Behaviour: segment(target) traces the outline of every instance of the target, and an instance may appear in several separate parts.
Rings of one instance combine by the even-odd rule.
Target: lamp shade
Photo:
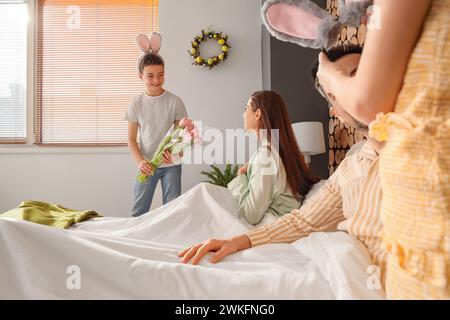
[[[293,124],[291,124],[296,137],[299,146],[302,153],[309,156],[321,154],[326,152],[324,136],[323,124],[320,122],[302,122]]]

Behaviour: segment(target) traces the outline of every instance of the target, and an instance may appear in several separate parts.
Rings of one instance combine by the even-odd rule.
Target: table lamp
[[[324,136],[323,124],[320,122],[302,122],[293,124],[291,124],[297,141],[301,151],[305,158],[305,162],[309,165],[311,161],[311,156],[325,153],[326,151]]]

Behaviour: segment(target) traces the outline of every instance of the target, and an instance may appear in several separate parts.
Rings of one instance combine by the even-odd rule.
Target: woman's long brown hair
[[[301,152],[292,128],[286,105],[282,97],[277,92],[264,90],[253,93],[250,100],[253,111],[260,109],[261,115],[259,129],[265,130],[269,142],[273,141],[277,138],[279,139],[279,153],[285,169],[286,173],[287,182],[293,194],[298,198],[307,194],[313,185],[320,180],[313,176],[306,165],[304,158]],[[273,129],[278,129],[279,133],[277,137],[273,137],[271,133]]]

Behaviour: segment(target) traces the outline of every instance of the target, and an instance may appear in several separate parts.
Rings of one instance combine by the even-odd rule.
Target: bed
[[[367,251],[359,241],[344,232],[326,233],[317,233],[291,244],[272,244],[249,249],[227,257],[221,262],[213,264],[204,258],[199,265],[181,264],[177,254],[181,249],[212,237],[221,238],[238,235],[253,227],[238,217],[235,203],[226,189],[208,184],[200,184],[177,199],[160,208],[138,218],[97,218],[75,225],[69,229],[65,230],[4,218],[0,219],[0,299],[257,299],[384,299],[384,292],[368,285],[371,262]],[[269,217],[263,223],[271,222]]]

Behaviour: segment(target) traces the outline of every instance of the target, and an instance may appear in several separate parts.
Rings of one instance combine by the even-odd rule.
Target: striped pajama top
[[[269,243],[290,243],[307,236],[313,232],[338,231],[345,231],[359,239],[368,249],[373,263],[377,264],[383,271],[386,261],[386,252],[381,242],[380,236],[382,229],[380,214],[381,191],[378,173],[378,163],[379,155],[370,141],[365,143],[364,147],[358,152],[345,158],[336,171],[315,195],[307,199],[301,207],[282,217],[272,224],[253,229],[246,234],[250,240],[252,247]]]

